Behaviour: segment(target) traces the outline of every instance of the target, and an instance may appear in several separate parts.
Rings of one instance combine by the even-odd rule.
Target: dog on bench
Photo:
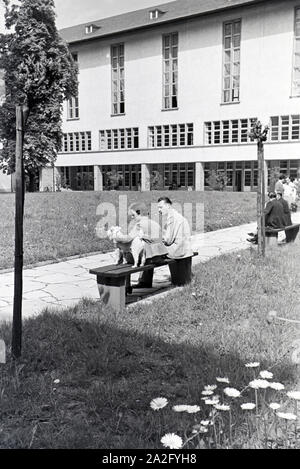
[[[118,234],[122,234],[122,229],[118,226],[112,226],[107,232],[108,239],[112,240],[116,249],[115,252],[116,260],[115,264],[118,265],[125,263],[127,263],[126,257],[126,253],[131,252],[134,260],[134,264],[132,268],[145,265],[146,259],[145,245],[142,239],[143,233],[140,229],[139,235],[135,237],[132,241],[127,243],[125,242],[117,241]]]

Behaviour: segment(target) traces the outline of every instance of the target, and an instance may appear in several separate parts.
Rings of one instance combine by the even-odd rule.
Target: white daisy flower
[[[206,426],[200,426],[199,431],[201,433],[207,433],[208,431],[208,430]]]
[[[201,410],[199,406],[195,405],[191,405],[187,406],[187,409],[186,409],[188,413],[196,413],[200,411]]]
[[[270,403],[269,406],[273,411],[274,409],[274,411],[279,409],[281,406],[280,404],[276,403]]]
[[[285,388],[283,384],[275,382],[269,382],[269,387],[275,390],[279,391],[284,389]]]
[[[260,366],[260,363],[258,362],[253,362],[245,364],[245,367],[250,368],[255,368]]]
[[[209,420],[202,420],[200,421],[201,425],[206,426],[211,424],[211,421]]]
[[[253,403],[243,403],[245,404],[241,404],[241,408],[244,410],[252,410],[257,406]]]
[[[265,370],[263,371],[262,371],[258,374],[264,379],[271,379],[273,378],[273,374],[271,372]]]
[[[170,433],[166,434],[162,437],[161,442],[162,443],[164,447],[167,447],[171,449],[181,449],[183,444],[182,438],[174,433]]]
[[[176,412],[183,412],[187,411],[187,407],[189,406],[186,405],[176,405],[171,408]]]
[[[229,384],[229,379],[227,377],[221,378],[223,377],[218,377],[217,376],[216,381],[223,383]]]
[[[290,391],[292,392],[288,392],[287,395],[290,398],[296,400],[300,400],[300,391]]]
[[[258,379],[251,381],[249,384],[250,387],[254,389],[265,389],[270,386],[268,385],[271,384],[267,381],[262,379]]]
[[[150,407],[154,410],[159,410],[163,408],[168,404],[168,400],[165,398],[160,397],[153,399],[150,403]]]
[[[215,407],[217,410],[224,411],[228,411],[230,410],[230,406],[229,405],[221,404],[216,404]]]
[[[205,391],[214,391],[217,387],[217,385],[206,385],[204,388]]]
[[[228,396],[234,398],[239,397],[241,393],[237,390],[238,389],[226,387],[224,390],[224,393]]]
[[[289,413],[277,412],[277,416],[286,420],[297,420],[297,416],[291,413]]]
[[[210,399],[206,399],[205,402],[206,405],[213,405],[213,406],[219,403],[219,398],[213,397]]]
[[[58,379],[56,379],[52,382],[55,384],[59,384],[60,382],[60,380]]]

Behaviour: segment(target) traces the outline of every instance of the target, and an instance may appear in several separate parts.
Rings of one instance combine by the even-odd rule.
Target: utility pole
[[[15,359],[21,356],[22,331],[22,303],[23,281],[23,226],[24,204],[25,187],[23,158],[23,143],[25,127],[29,111],[27,106],[19,105],[16,108],[16,147],[15,182],[16,186],[15,191],[15,253],[14,276],[14,296],[13,311],[12,334],[12,354]]]
[[[252,141],[257,140],[257,148],[258,170],[258,178],[257,201],[257,218],[258,240],[258,254],[263,257],[265,256],[265,219],[264,215],[265,199],[265,185],[264,162],[264,143],[267,139],[268,130],[270,129],[266,125],[263,131],[261,121],[256,121],[253,126],[249,135],[251,140]]]

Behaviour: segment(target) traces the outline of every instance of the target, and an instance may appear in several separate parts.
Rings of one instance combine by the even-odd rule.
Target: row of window
[[[243,143],[247,143],[249,139],[248,135],[254,123],[257,119],[255,118],[247,118],[243,119],[238,119],[218,121],[205,122],[205,145],[222,144]]]
[[[190,123],[188,124],[179,124],[150,126],[148,129],[148,148],[188,146],[193,145],[194,125]],[[100,130],[99,134],[100,140],[99,151],[118,150],[126,150],[139,148],[139,129],[135,127],[133,128]],[[91,132],[74,132],[72,133],[67,133],[63,135],[63,152],[70,152],[91,151]]]
[[[240,18],[223,24],[223,61],[222,84],[222,103],[238,102],[240,98],[240,54],[241,48],[242,26]],[[175,109],[178,107],[178,62],[179,36],[177,32],[163,35],[162,40],[162,54],[163,68],[162,91],[162,106],[164,110]],[[125,114],[125,45],[122,43],[111,46],[111,97],[112,115]],[[295,11],[294,40],[294,51],[292,85],[292,96],[300,96],[300,6]],[[79,119],[79,97],[68,99],[68,119]],[[74,60],[78,61],[78,54],[73,54]]]
[[[205,145],[243,144],[249,142],[249,132],[257,118],[246,118],[242,119],[238,119],[204,122],[205,133]],[[148,148],[154,148],[190,146],[194,145],[194,123],[188,123],[186,124],[171,124],[152,126],[148,126]],[[139,149],[139,127],[132,128],[99,130],[100,143],[99,147],[100,151]],[[300,141],[300,114],[296,115],[274,116],[270,117],[270,129],[268,137],[269,141]],[[63,152],[76,152],[91,151],[92,147],[91,132],[74,132],[63,135]]]
[[[63,134],[63,151],[66,152],[80,152],[91,151],[92,149],[91,132],[89,131],[87,132],[76,132]]]
[[[211,169],[219,173],[225,173],[228,179],[227,186],[237,186],[240,191],[242,186],[256,188],[258,181],[258,161],[236,161],[234,162],[208,162],[204,164],[204,174],[205,186],[209,186],[208,181]],[[300,160],[280,160],[278,161],[274,160],[271,165],[267,161],[268,169],[268,184],[270,184],[272,168],[277,167],[282,174],[292,177],[298,177],[299,166]]]
[[[205,186],[209,186],[209,177],[212,169],[218,173],[225,173],[228,179],[227,186],[233,186],[240,190],[247,188],[256,188],[258,184],[258,165],[257,161],[234,161],[228,162],[208,162],[204,164],[204,174]],[[163,186],[166,188],[171,186],[174,188],[194,186],[195,182],[195,163],[169,163],[165,164],[154,164],[150,166],[151,175],[157,171],[162,175],[163,181]],[[94,190],[94,166],[79,166],[77,167],[60,167],[61,181],[63,187],[67,186],[75,190]],[[141,182],[141,165],[118,165],[114,166],[102,166],[105,187],[107,184],[107,176],[114,168],[119,176],[119,188],[136,188]],[[296,177],[298,176],[300,160],[282,160],[278,161],[268,162],[268,184],[270,184],[271,174],[272,168],[275,166],[279,168],[281,173]]]
[[[100,130],[100,150],[104,151],[107,150],[117,150],[139,148],[139,128],[127,128],[125,129],[116,129]]]
[[[183,187],[194,186],[195,180],[195,163],[173,163],[169,164],[155,164],[151,165],[151,174],[153,174],[157,171],[163,176],[163,186],[168,187],[173,186],[174,188]],[[103,166],[102,169],[104,177],[104,185],[106,185],[106,181],[107,173],[110,173],[113,168],[115,168],[119,176],[119,187],[135,187],[141,183],[141,165],[118,165],[116,166]]]

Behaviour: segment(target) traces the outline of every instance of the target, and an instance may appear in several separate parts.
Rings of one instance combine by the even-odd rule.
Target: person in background
[[[296,192],[294,184],[292,183],[289,177],[286,177],[286,178],[283,184],[283,196],[284,200],[286,200],[290,208],[293,203],[295,203],[296,197]]]
[[[283,186],[283,182],[285,178],[283,174],[281,174],[280,173],[279,178],[275,184],[275,192],[276,194],[279,190],[279,192],[283,193],[284,188]]]
[[[268,201],[264,210],[265,220],[265,227],[271,227],[277,229],[284,228],[286,225],[286,217],[285,217],[283,205],[277,200],[275,192],[269,192],[268,196],[270,201]]]
[[[269,200],[266,204],[264,209],[265,221],[265,227],[269,227],[277,229],[282,229],[289,224],[288,222],[287,213],[284,212],[287,203],[283,203],[277,200],[277,196],[274,191],[268,193]],[[258,244],[258,232],[254,233],[247,233],[252,238],[247,238],[247,241],[253,244]],[[289,210],[288,206],[287,204],[288,212]]]
[[[282,193],[278,191],[276,195],[277,200],[281,203],[283,207],[286,224],[286,226],[288,226],[292,225],[291,214],[289,206],[287,201],[283,199],[282,194]]]

